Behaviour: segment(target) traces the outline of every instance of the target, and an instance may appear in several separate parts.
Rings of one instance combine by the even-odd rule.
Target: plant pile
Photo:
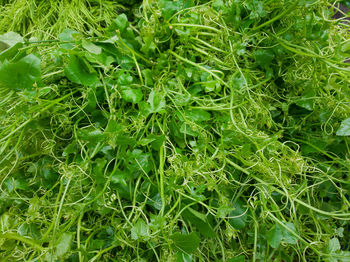
[[[0,136],[0,261],[261,261],[350,261],[350,160],[350,66],[345,62],[350,56],[349,26],[345,19],[332,19],[338,1],[316,0],[223,0],[203,1],[199,0],[117,1],[51,1],[2,1],[0,27]],[[29,12],[17,18],[17,13]]]

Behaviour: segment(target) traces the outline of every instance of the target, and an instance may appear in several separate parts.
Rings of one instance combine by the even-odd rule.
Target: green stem
[[[292,10],[296,8],[294,7],[297,5],[298,1],[294,1],[296,2],[293,4],[287,9],[283,12],[266,22],[258,26],[253,28],[252,31],[257,31],[257,30],[269,25],[281,18],[292,11]]]
[[[44,250],[44,248],[42,246],[32,239],[21,236],[15,233],[11,233],[7,232],[9,233],[0,234],[0,239],[3,238],[7,239],[16,240],[22,242],[31,246],[36,249],[40,250]]]

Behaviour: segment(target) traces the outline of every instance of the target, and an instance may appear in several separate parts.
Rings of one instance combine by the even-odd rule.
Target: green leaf
[[[350,136],[350,118],[346,118],[348,119],[343,120],[339,128],[336,133],[337,136]]]
[[[163,96],[159,93],[158,93],[153,90],[152,90],[147,101],[149,103],[150,107],[151,113],[159,113],[163,111],[165,107],[165,100]]]
[[[178,10],[179,10],[179,6],[177,2],[173,1],[165,0],[158,0],[159,4],[162,10],[162,15],[166,20],[170,19],[173,14]]]
[[[200,238],[198,237],[196,233],[192,232],[193,233],[187,234],[176,233],[170,236],[170,237],[173,241],[175,246],[179,251],[189,254],[193,253],[199,246],[200,242]]]
[[[271,50],[267,49],[260,49],[256,51],[255,50],[254,55],[255,59],[258,64],[263,68],[267,69],[271,63],[274,58],[274,54]]]
[[[349,54],[350,50],[350,41],[349,40],[345,42],[342,46],[341,51],[345,53],[346,52],[348,52]]]
[[[26,55],[25,51],[19,49],[23,47],[23,43],[16,43],[16,44],[8,48],[1,52],[1,49],[0,52],[0,62],[2,62],[6,60],[11,61],[15,59],[16,58],[20,58]]]
[[[258,0],[251,0],[247,2],[246,5],[249,10],[251,10],[250,17],[250,19],[256,19],[260,17],[264,17],[268,14],[267,13],[264,8],[264,1]]]
[[[129,72],[124,72],[126,71],[122,70],[118,73],[117,79],[117,83],[122,86],[128,86],[133,82],[133,78],[130,74]]]
[[[165,140],[165,135],[156,135],[152,134],[148,136],[147,137],[147,138],[142,139],[137,143],[143,146],[145,146],[149,144],[151,144],[152,148],[157,151],[160,149],[163,144]]]
[[[159,0],[158,2],[160,7],[161,7],[162,12],[162,16],[167,20],[170,19],[173,14],[180,10],[191,7],[194,5],[193,0],[179,0],[175,1],[167,0]]]
[[[118,30],[123,31],[127,28],[129,24],[127,16],[123,13],[124,14],[120,14],[114,21],[115,24]]]
[[[240,201],[238,201],[233,205],[234,209],[230,214],[229,222],[231,225],[232,226],[237,229],[242,229],[246,226],[246,222],[248,217],[248,215],[245,208],[243,208],[243,203]]]
[[[74,38],[80,34],[76,31],[71,29],[66,29],[61,33],[60,33],[58,37],[61,41],[72,42],[76,39]],[[74,47],[74,43],[64,43],[59,46],[64,49],[73,49]]]
[[[297,242],[298,238],[293,234],[285,228],[282,229],[283,233],[284,241],[290,244],[297,244]],[[293,232],[296,233],[295,227],[293,223],[288,222],[284,224]]]
[[[71,54],[69,62],[67,66],[64,71],[68,79],[74,83],[86,86],[95,86],[99,84],[99,80],[97,74],[93,71],[88,68],[86,62],[82,58]]]
[[[152,72],[150,69],[144,69],[143,71],[142,69],[142,74],[144,78],[145,82],[145,85],[150,86],[152,86],[154,82],[153,83]]]
[[[65,255],[70,249],[73,239],[73,233],[63,233],[59,238],[56,244],[55,249],[55,254],[57,257],[61,257]]]
[[[9,48],[14,46],[19,43],[23,43],[24,41],[22,37],[17,33],[13,32],[10,31],[2,35],[0,35],[0,53],[5,50]]]
[[[114,133],[118,132],[122,129],[121,125],[117,123],[118,122],[112,119],[110,119],[105,129],[105,132],[108,133]]]
[[[131,238],[135,240],[141,239],[146,240],[149,236],[148,229],[149,231],[148,226],[143,219],[138,219],[138,220],[134,226],[132,227],[131,232]]]
[[[143,93],[142,93],[141,89],[137,88],[134,88],[126,87],[122,89],[122,97],[126,102],[130,102],[134,104],[136,104],[141,101],[143,97]]]
[[[76,141],[74,141],[67,146],[66,147],[64,150],[62,155],[65,156],[69,156],[70,154],[74,154],[78,152],[78,145]]]
[[[225,206],[220,206],[218,209],[216,216],[216,217],[221,218],[226,218],[234,209],[233,207]]]
[[[28,189],[28,183],[25,179],[21,178],[16,178],[10,177],[5,180],[4,183],[6,186],[9,193],[10,193],[14,190],[24,190]]]
[[[336,251],[340,250],[341,246],[340,245],[338,238],[333,238],[331,239],[330,239],[328,244],[327,251],[330,253],[336,252]]]
[[[315,94],[314,90],[307,90],[307,91],[303,93],[302,97],[296,102],[296,106],[297,105],[310,111],[313,111],[314,108]]]
[[[152,163],[150,160],[151,156],[150,153],[144,153],[140,150],[139,149],[135,149],[132,151],[128,151],[126,155],[127,165],[128,169],[132,172],[139,171],[148,173],[152,168]]]
[[[95,180],[96,184],[101,186],[105,184],[106,178],[104,175],[104,168],[107,162],[108,161],[104,158],[97,158],[94,162],[93,169],[93,173],[92,171],[91,177]]]
[[[159,93],[158,93],[153,90],[152,90],[147,101],[148,103],[143,102],[141,103],[140,104],[140,109],[144,115],[148,116],[149,114],[156,113],[164,113],[165,111],[165,105],[166,105],[164,97]]]
[[[235,257],[230,259],[230,260],[227,261],[229,262],[245,262],[245,256],[243,255],[242,255]]]
[[[95,127],[89,127],[91,128],[81,129],[78,132],[78,137],[84,141],[86,141],[95,144],[104,140],[105,136],[103,132],[99,129],[93,128]]]
[[[193,128],[189,125],[184,122],[181,126],[179,131],[184,134],[191,136],[198,136],[199,134],[198,130],[194,130],[194,128]]]
[[[280,225],[278,224],[277,224],[273,226],[273,227],[266,235],[267,242],[269,243],[272,248],[278,248],[283,238],[282,229]]]
[[[95,55],[101,54],[102,50],[102,48],[98,46],[91,42],[84,39],[82,41],[82,45],[84,49],[85,49],[89,52],[93,54],[97,54]]]
[[[0,229],[3,231],[5,231],[9,229],[11,224],[10,215],[7,213],[5,213],[0,216]]]
[[[143,39],[144,43],[140,50],[145,54],[148,56],[151,56],[149,55],[154,54],[157,46],[156,45],[153,41],[153,37],[144,37]]]
[[[193,260],[192,256],[191,254],[187,254],[180,252],[177,253],[177,258],[176,262],[192,262]]]
[[[40,84],[41,82],[41,59],[31,53],[23,58],[18,61],[13,63],[6,61],[3,64],[0,68],[0,87],[11,89],[20,90],[28,90],[33,89],[35,83]]]
[[[185,117],[194,122],[201,122],[210,120],[211,116],[211,114],[204,110],[200,109],[191,109],[189,110],[185,110]]]
[[[223,0],[215,0],[212,2],[212,6],[216,11],[220,11],[225,9],[225,4]]]
[[[338,256],[337,256],[340,262],[350,262],[350,251],[340,251],[338,255],[337,253]]]
[[[207,216],[189,207],[184,211],[183,211],[182,215],[185,219],[186,220],[190,221],[199,231],[199,233],[208,238],[211,238],[216,236],[216,235],[212,227],[208,221],[208,220]]]

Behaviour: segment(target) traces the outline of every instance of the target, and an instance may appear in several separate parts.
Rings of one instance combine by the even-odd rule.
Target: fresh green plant
[[[87,23],[87,30],[82,30],[80,22],[42,24],[43,18],[35,18],[30,33],[43,39],[29,39],[13,32],[8,32],[0,36],[0,223],[0,261],[308,261],[349,261],[350,215],[349,191],[350,81],[349,65],[344,62],[349,56],[348,25],[340,20],[332,21],[332,2],[321,0],[277,1],[263,0],[205,1],[183,0],[145,0],[140,3],[134,1],[127,13],[119,13],[106,27],[97,19]],[[47,39],[45,34],[58,32],[57,38]],[[29,33],[25,26],[17,31],[24,35]],[[79,7],[72,7],[70,13],[80,12]],[[88,1],[71,1],[84,4]]]

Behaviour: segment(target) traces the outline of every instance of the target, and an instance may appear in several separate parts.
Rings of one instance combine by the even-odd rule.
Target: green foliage
[[[176,1],[61,1],[17,0],[0,2],[0,75],[0,261],[320,261],[349,261],[349,191],[350,81],[348,64],[344,62],[349,56],[348,25],[340,20],[332,21],[333,12],[327,1],[269,1],[265,0],[205,1],[180,0]]]
[[[200,238],[196,235],[197,234],[193,232],[189,234],[174,233],[170,238],[173,240],[175,247],[180,251],[189,254],[193,253],[198,247],[200,243]]]

